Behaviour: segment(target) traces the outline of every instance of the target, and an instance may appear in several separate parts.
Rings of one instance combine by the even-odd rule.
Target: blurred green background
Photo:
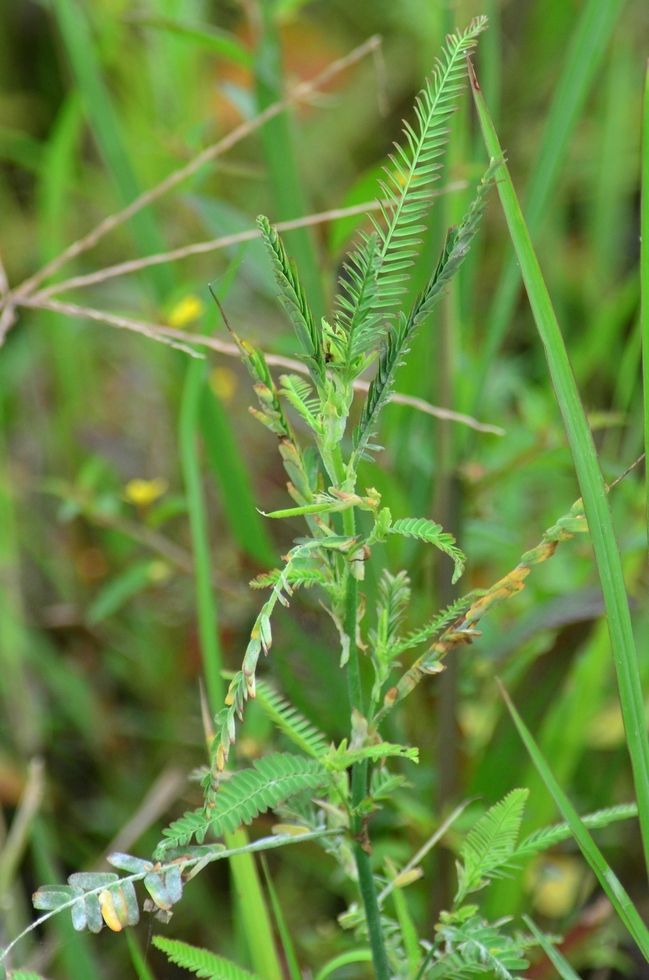
[[[250,135],[64,267],[48,284],[127,260],[250,229],[261,211],[275,222],[370,201],[381,192],[376,180],[446,33],[482,12],[491,18],[477,55],[477,69],[530,224],[609,482],[642,453],[638,260],[640,107],[649,39],[649,5],[643,0],[398,0],[213,0],[6,0],[0,7],[0,255],[14,288],[72,242],[281,96],[378,32],[382,51],[349,67],[309,101]],[[290,547],[292,529],[264,522],[256,510],[286,506],[285,481],[273,437],[247,413],[252,391],[236,359],[210,352],[204,361],[105,323],[23,306],[0,355],[0,847],[27,786],[39,790],[34,758],[43,759],[42,802],[29,819],[24,840],[0,851],[0,945],[31,919],[29,895],[37,885],[100,864],[109,848],[149,855],[167,821],[200,801],[200,790],[182,776],[206,761],[198,689],[203,669],[192,564],[207,541],[214,595],[209,622],[227,669],[237,669],[260,598],[246,583]],[[579,494],[544,360],[493,193],[482,234],[452,291],[416,344],[396,388],[502,428],[505,436],[483,433],[395,404],[384,413],[381,453],[364,482],[378,488],[394,516],[430,515],[455,533],[470,562],[461,589],[487,586],[509,571]],[[373,821],[377,857],[406,861],[456,801],[475,795],[474,815],[516,785],[532,787],[526,830],[557,818],[552,802],[532,770],[496,693],[495,674],[504,678],[561,780],[583,813],[632,798],[632,790],[602,606],[588,541],[562,545],[442,676],[421,686],[395,722],[395,733],[422,748],[422,765],[405,769],[411,785]],[[295,351],[260,243],[251,241],[61,292],[56,299],[228,342],[206,287],[212,282],[238,335],[278,355]],[[584,926],[594,885],[574,848],[568,847],[489,892],[485,908],[493,917],[531,909],[548,926],[574,936],[574,964],[604,980],[612,969],[636,969],[616,949],[617,937],[604,908],[595,926]],[[335,631],[308,591],[281,614],[267,676],[334,738],[348,727],[347,696],[337,662]],[[272,856],[271,871],[303,968],[314,968],[350,942],[334,922],[349,898],[348,885],[314,844]],[[65,980],[135,976],[124,935],[77,936],[62,916],[19,951],[17,962]],[[411,285],[415,292],[436,259],[446,227],[460,218],[487,161],[467,101],[454,120],[440,188]],[[194,880],[166,930],[246,963],[249,956],[223,867]],[[356,214],[285,235],[319,315],[330,309],[345,250],[366,220]],[[611,491],[644,674],[649,674],[642,466]],[[410,570],[420,620],[452,600],[449,569],[413,544],[392,543],[377,563]],[[449,837],[407,897],[423,935],[449,893],[454,838]],[[601,835],[611,862],[647,913],[636,828],[619,824]],[[236,757],[241,764],[281,741],[252,709]],[[154,950],[149,959],[154,977],[180,977]],[[369,607],[377,584],[371,574],[365,584]],[[135,933],[144,949],[148,924]]]

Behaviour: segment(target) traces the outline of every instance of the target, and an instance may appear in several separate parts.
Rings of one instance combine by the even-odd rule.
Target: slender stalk
[[[649,391],[649,60],[646,68],[643,114],[641,192],[641,258],[640,263],[641,285],[641,325],[643,356],[644,421],[646,487],[647,529],[649,535],[649,462]]]
[[[390,972],[382,929],[378,899],[371,862],[369,844],[361,815],[353,814],[350,823],[351,832],[355,839],[354,850],[361,898],[364,907],[374,967],[377,980],[389,980]],[[356,633],[359,601],[357,580],[348,570],[346,584],[345,631],[349,639],[349,657],[347,665],[348,690],[351,710],[363,714],[364,707]],[[352,808],[356,809],[367,794],[368,772],[367,759],[352,766]],[[342,512],[344,533],[351,537],[356,534],[354,507]],[[343,485],[346,475],[339,446],[332,457],[336,473],[336,481],[339,487]]]
[[[187,370],[180,412],[180,452],[187,497],[194,561],[197,611],[200,643],[208,700],[212,713],[223,704],[225,687],[221,672],[223,661],[219,639],[217,607],[211,580],[211,561],[206,510],[197,444],[201,406],[205,382],[206,366],[204,361],[191,361]],[[282,980],[282,972],[273,937],[272,925],[254,859],[251,854],[242,852],[231,857],[230,862],[234,888],[239,898],[239,911],[255,969],[267,980]],[[246,847],[249,843],[245,828],[240,828],[234,832],[225,836],[226,846],[236,849]]]

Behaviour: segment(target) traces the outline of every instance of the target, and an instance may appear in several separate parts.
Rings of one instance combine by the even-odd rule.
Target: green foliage
[[[325,363],[321,340],[313,315],[309,307],[304,290],[299,280],[295,262],[289,259],[277,231],[273,228],[265,217],[259,216],[258,225],[269,254],[275,278],[280,290],[280,298],[288,313],[303,351],[303,355],[315,384],[322,385],[325,377]]]
[[[371,451],[378,448],[371,445],[370,440],[375,432],[380,413],[389,400],[397,371],[409,349],[415,335],[444,293],[453,277],[458,271],[469,250],[471,242],[477,232],[481,214],[484,209],[487,190],[496,168],[493,164],[486,173],[476,197],[459,226],[449,229],[444,246],[436,267],[424,289],[416,299],[408,316],[400,312],[395,323],[391,323],[380,349],[376,374],[370,385],[369,391],[353,435],[354,447],[353,459],[356,464],[361,459],[368,458]]]
[[[428,81],[415,103],[418,132],[406,123],[404,129],[407,147],[397,146],[395,155],[391,156],[392,169],[387,172],[387,180],[380,183],[387,202],[381,206],[384,225],[374,221],[379,243],[380,266],[378,281],[378,296],[382,309],[394,306],[405,291],[406,270],[412,265],[418,251],[419,237],[426,228],[422,223],[427,211],[430,185],[437,177],[441,168],[440,160],[447,137],[449,118],[456,109],[458,96],[463,87],[466,69],[465,60],[475,46],[479,34],[486,26],[486,18],[480,17],[474,20],[467,30],[449,35],[440,60],[434,69],[432,81]]]
[[[422,541],[432,544],[452,558],[454,563],[455,569],[452,581],[455,583],[463,573],[467,557],[455,545],[455,538],[450,533],[445,533],[439,524],[422,518],[416,519],[398,519],[389,529],[389,533],[416,538]]]
[[[257,980],[256,975],[239,967],[234,963],[207,950],[192,946],[179,940],[175,940],[160,936],[154,936],[152,941],[155,946],[166,954],[170,962],[191,971],[204,980]]]
[[[488,879],[502,874],[502,868],[510,862],[518,837],[526,801],[530,791],[526,789],[514,789],[504,799],[489,809],[463,841],[460,853],[461,861],[458,865],[458,888],[455,903],[460,904],[468,894],[481,888],[486,884]]]
[[[257,685],[256,694],[258,702],[277,727],[293,741],[302,751],[316,759],[323,757],[328,749],[327,737],[321,732],[286,699],[279,694],[268,684],[260,680]]]
[[[158,850],[162,855],[168,847],[185,846],[194,837],[201,843],[209,829],[215,836],[234,831],[243,824],[250,824],[257,815],[277,806],[298,793],[326,785],[329,780],[329,775],[319,762],[286,753],[275,753],[254,761],[252,768],[240,770],[232,775],[220,788],[214,799],[214,805],[186,814],[164,831],[165,838],[159,845]]]
[[[568,823],[559,823],[535,831],[522,840],[510,856],[509,862],[513,867],[538,853],[549,849],[572,836],[572,832]],[[622,804],[617,806],[606,808],[600,811],[582,816],[582,822],[587,828],[592,829],[605,827],[614,822],[631,818],[637,816],[637,804]]]
[[[534,944],[528,940],[522,942],[519,937],[511,937],[502,930],[502,923],[491,924],[475,915],[463,921],[454,921],[450,915],[438,928],[439,941],[444,943],[444,952],[437,954],[434,966],[425,975],[436,980],[443,977],[462,980],[490,972],[501,980],[512,980],[516,972],[527,969],[528,961],[521,952],[526,946]]]
[[[221,645],[227,658],[246,647],[241,669],[232,678],[224,708],[216,715],[216,731],[203,783],[206,804],[167,829],[157,855],[165,865],[118,853],[109,862],[128,876],[83,871],[63,884],[39,887],[34,902],[48,916],[69,908],[75,929],[98,932],[104,924],[117,931],[137,922],[139,908],[134,886],[140,880],[149,896],[144,906],[164,920],[182,896],[185,883],[214,859],[249,860],[247,880],[235,874],[237,934],[254,937],[255,912],[261,922],[265,899],[254,889],[254,852],[301,839],[317,841],[338,864],[320,891],[330,894],[332,886],[352,899],[340,921],[362,944],[332,958],[316,975],[323,978],[339,967],[372,959],[377,979],[468,978],[482,973],[507,980],[526,968],[526,950],[533,940],[511,931],[499,913],[517,910],[518,884],[515,879],[490,886],[483,907],[462,905],[468,895],[484,889],[542,851],[574,835],[614,893],[622,918],[647,952],[647,937],[627,896],[582,829],[600,827],[638,812],[633,804],[607,808],[580,819],[570,811],[568,823],[535,830],[518,844],[519,827],[527,790],[512,790],[464,838],[458,853],[458,889],[452,909],[441,914],[432,947],[418,939],[434,924],[423,921],[421,894],[410,904],[405,889],[422,870],[417,866],[438,838],[445,759],[436,758],[425,731],[433,731],[423,707],[428,703],[415,695],[411,717],[397,711],[385,731],[385,715],[423,682],[442,670],[450,652],[460,660],[459,698],[478,718],[475,732],[469,724],[466,741],[467,772],[500,795],[509,779],[517,783],[518,761],[506,738],[498,729],[493,750],[480,743],[488,738],[492,717],[489,688],[493,666],[523,680],[533,677],[534,657],[551,642],[554,632],[574,622],[581,594],[567,595],[563,620],[541,606],[527,648],[511,640],[505,655],[488,635],[493,650],[476,660],[460,649],[479,638],[479,620],[521,589],[531,567],[553,555],[559,543],[588,530],[581,502],[546,533],[538,547],[525,553],[513,571],[499,579],[511,540],[526,538],[532,523],[554,506],[571,477],[560,434],[548,408],[549,385],[543,386],[538,362],[510,348],[494,363],[492,316],[484,346],[476,299],[493,292],[493,260],[486,260],[487,279],[480,279],[483,257],[473,250],[470,262],[464,262],[476,235],[490,183],[498,182],[537,315],[544,310],[541,279],[530,263],[500,150],[491,133],[489,155],[494,158],[463,220],[442,235],[446,222],[457,221],[466,206],[454,197],[442,198],[438,220],[428,233],[426,215],[441,168],[450,115],[457,109],[466,56],[473,50],[485,18],[476,19],[466,31],[452,33],[432,78],[418,99],[413,126],[406,124],[404,147],[396,150],[381,188],[383,199],[373,232],[359,234],[352,252],[343,260],[343,275],[330,317],[324,317],[320,283],[304,227],[301,240],[287,228],[286,246],[264,217],[258,225],[272,264],[272,272],[301,349],[309,380],[290,373],[273,378],[275,369],[298,371],[280,355],[289,353],[291,341],[270,331],[251,283],[269,278],[256,267],[256,249],[243,244],[229,268],[239,268],[247,288],[237,291],[232,316],[258,326],[270,356],[231,335],[251,376],[258,405],[253,416],[278,438],[254,443],[255,456],[260,455],[260,486],[278,485],[261,449],[276,441],[288,479],[289,506],[269,502],[270,514],[249,511],[256,498],[245,472],[230,473],[229,409],[237,409],[237,375],[219,365],[210,378],[220,418],[202,411],[208,373],[201,362],[192,362],[182,400],[181,446],[186,497],[175,491],[176,507],[165,501],[159,508],[126,506],[119,485],[107,489],[93,483],[67,494],[62,513],[72,524],[66,542],[60,539],[69,560],[49,568],[30,536],[26,562],[14,544],[13,494],[20,499],[25,461],[39,456],[33,425],[8,440],[11,452],[19,448],[18,482],[12,491],[13,461],[5,467],[3,433],[0,432],[0,576],[7,586],[0,597],[0,673],[8,678],[6,704],[20,706],[19,724],[8,724],[0,754],[5,757],[5,740],[13,744],[7,759],[27,759],[52,734],[52,782],[68,739],[47,706],[49,693],[60,696],[68,682],[59,679],[54,687],[38,665],[40,598],[37,612],[30,595],[52,592],[52,604],[42,614],[46,630],[55,632],[57,646],[49,656],[66,665],[66,676],[76,677],[80,703],[93,705],[85,722],[93,760],[115,757],[103,739],[111,717],[119,717],[121,738],[124,704],[136,735],[140,725],[151,743],[169,739],[162,721],[168,709],[176,717],[182,704],[181,687],[195,671],[179,673],[178,635],[193,637],[193,620],[180,623],[183,592],[189,592],[174,576],[145,625],[144,602],[128,602],[155,579],[156,563],[139,549],[163,553],[179,574],[196,576],[200,641],[210,709],[205,711],[204,728],[209,742],[213,720],[210,717],[221,701]],[[85,19],[75,19],[77,0],[56,0],[54,9],[86,109],[87,120],[124,202],[136,195],[131,158],[140,150],[143,104],[169,106],[170,122],[153,130],[162,136],[152,158],[138,155],[138,175],[169,170],[167,156],[182,158],[208,133],[203,119],[186,114],[194,75],[185,73],[194,44],[253,70],[260,109],[283,93],[276,18],[280,11],[297,10],[302,0],[260,5],[253,49],[237,39],[237,34],[152,15],[135,30],[120,21],[106,33],[104,18],[89,8]],[[602,469],[608,481],[624,468],[620,460],[639,454],[638,391],[627,380],[637,375],[634,346],[625,342],[629,318],[634,316],[638,291],[626,290],[625,306],[612,273],[624,250],[620,247],[624,222],[617,218],[633,210],[630,182],[615,182],[605,153],[600,178],[588,177],[583,198],[613,201],[591,227],[580,212],[568,263],[560,247],[557,229],[566,224],[564,202],[570,195],[556,193],[556,216],[548,214],[547,246],[550,275],[553,261],[558,266],[557,310],[578,308],[584,328],[577,348],[593,350],[592,339],[596,332],[610,340],[611,355],[606,366],[592,356],[576,356],[574,363],[599,373],[597,390],[585,396],[599,410],[605,403],[608,389],[629,390],[618,407],[625,419],[619,437],[610,420],[601,444]],[[103,390],[106,370],[91,370],[79,355],[88,350],[87,332],[72,336],[51,329],[52,346],[28,352],[18,331],[7,350],[9,384],[3,386],[1,415],[18,415],[27,378],[37,404],[53,405],[55,418],[47,419],[47,453],[42,458],[56,466],[68,466],[65,452],[76,452],[87,436],[99,445],[100,438],[80,407],[84,382],[89,390]],[[57,136],[47,141],[6,129],[0,134],[0,154],[32,172],[51,195],[58,186],[59,200],[47,203],[48,229],[58,235],[56,214],[71,225],[65,230],[80,233],[69,217],[86,213],[72,205],[75,198],[99,200],[98,187],[109,197],[113,190],[95,162],[71,168],[71,148],[79,137],[78,93],[70,91]],[[394,412],[390,434],[391,465],[376,472],[380,493],[367,485],[365,462],[378,447],[373,444],[383,407],[390,401],[399,369],[419,331],[417,356],[403,375],[405,391],[425,395],[441,405],[465,408],[477,389],[482,392],[479,415],[507,423],[507,440],[495,451],[488,440],[470,443],[452,432],[450,423],[435,431],[435,456],[431,464],[429,430],[412,422],[412,411]],[[457,496],[465,527],[456,529],[468,550],[477,542],[474,581],[483,584],[496,569],[493,586],[473,591],[433,616],[423,611],[424,626],[410,628],[431,600],[445,603],[444,589],[430,564],[393,573],[385,567],[395,554],[393,534],[429,543],[454,559],[454,583],[466,561],[454,538],[442,529],[454,525],[446,500]],[[564,147],[621,3],[587,0],[569,53],[560,92],[568,105],[560,126],[555,103],[546,149],[559,132]],[[260,133],[274,199],[263,201],[264,186],[258,181],[251,199],[281,220],[304,214],[295,161],[290,157],[289,113],[275,108]],[[609,519],[601,507],[603,485],[594,466],[584,468],[583,452],[593,454],[577,424],[578,407],[568,385],[556,334],[545,324],[544,338],[586,496],[599,491],[599,510],[593,534]],[[556,1],[531,6],[520,22],[525,78],[521,79],[520,104],[532,90],[535,118],[543,100],[538,61],[528,64],[527,50],[536,48],[522,34],[534,34],[534,9],[543,7],[545,36],[568,37],[573,9]],[[267,718],[305,754],[261,756],[249,769],[227,769],[231,750],[250,699],[256,698],[266,719],[257,712],[247,719],[254,730],[252,741],[266,751]],[[173,323],[173,276],[156,274],[166,267],[156,257],[143,278],[151,278],[156,300],[136,284],[127,294],[128,304],[156,323]],[[250,980],[252,975],[208,951],[171,940],[158,940],[172,961],[205,977]],[[282,824],[274,829],[278,836],[249,844],[242,833],[231,856],[222,845],[189,847],[209,831],[224,834],[274,808]],[[243,554],[270,569],[277,544],[286,553],[283,566],[256,576],[252,588],[271,590],[257,614],[247,598],[224,582]],[[456,15],[433,5],[410,5],[392,18],[410,37],[434,37],[447,28]],[[326,641],[312,623],[315,602],[304,613],[292,601],[296,588],[314,588],[340,639],[340,652],[330,651],[326,660],[319,649]],[[471,127],[463,117],[446,169],[452,188],[458,176],[471,181],[478,173]],[[499,4],[488,0],[494,37],[480,59],[488,105],[498,105]],[[601,105],[599,93],[593,101],[610,131],[620,132],[621,104],[633,114],[633,85],[621,85],[615,76]],[[136,237],[143,254],[163,248],[155,222],[164,220],[163,209],[134,211]],[[565,560],[554,580],[541,580],[537,596],[557,600],[552,591],[567,580],[584,581],[588,549]],[[120,78],[118,39],[139,52],[141,26],[146,32],[146,58],[135,86]],[[219,192],[228,182],[228,168],[241,170],[235,180],[250,179],[256,165],[231,160],[216,176],[204,166],[210,154],[201,158],[201,195]],[[218,114],[226,98],[244,115],[242,134],[256,126],[248,93],[235,83],[218,81]],[[431,825],[438,828],[402,870],[386,860],[387,885],[380,868],[380,856],[400,853],[406,827],[409,840],[429,834]],[[555,752],[564,781],[570,780],[568,756],[577,761],[585,746],[592,750],[588,724],[576,738],[577,721],[571,718],[570,750]],[[119,691],[116,703],[111,694],[101,695],[99,711],[83,691],[93,691],[85,666],[95,657],[95,646],[109,649],[100,672],[102,691]],[[530,189],[531,211],[539,218],[539,185],[547,205],[560,153],[543,152],[547,169]],[[218,477],[221,501],[213,509],[205,505],[201,438]],[[624,665],[623,693],[637,719],[644,715],[628,668],[633,666],[630,646],[615,661]],[[198,329],[185,331],[187,343],[205,345],[220,356],[234,348],[211,336],[209,318]],[[423,732],[422,771],[418,771],[416,788],[407,785],[403,760],[418,761],[418,750],[398,741]],[[552,959],[563,978],[574,980],[574,972],[531,921],[534,940]],[[573,269],[588,267],[594,238],[599,242],[598,273],[603,283],[578,282]],[[170,379],[170,402],[175,406],[178,393],[173,389],[175,363],[157,362],[152,387],[158,393],[162,375]],[[613,626],[629,619],[624,589],[615,594],[608,576],[608,601],[623,617],[610,616]],[[334,236],[317,238],[326,267],[341,268]],[[267,945],[277,971],[261,969],[253,947],[251,960],[258,976],[266,980],[281,973],[271,935],[258,944]],[[565,711],[569,700],[564,692],[578,674],[569,663],[559,685],[559,665],[556,680],[556,700]],[[423,337],[423,325],[439,299],[448,294],[434,337]],[[108,69],[115,92],[124,92],[123,117],[118,121],[101,71]],[[38,556],[38,575],[48,582],[22,594],[21,579]],[[531,718],[542,715],[546,691],[531,683],[528,706]],[[606,801],[585,774],[578,791],[594,808]],[[330,133],[325,141],[337,167],[342,157],[345,127],[337,128],[335,146]],[[438,813],[432,815],[418,791],[438,781]],[[604,331],[587,326],[603,295],[609,308]],[[368,198],[369,181],[375,181],[370,171],[351,190],[355,204]],[[276,629],[277,604],[294,606],[294,622]],[[113,815],[125,807],[101,810],[107,839],[118,832]],[[624,537],[625,572],[640,548],[632,534]],[[407,292],[406,282],[412,270],[419,292],[410,308],[401,309]],[[349,734],[335,745],[325,732],[338,730],[352,708]],[[214,514],[219,522],[219,561],[214,560],[209,522]],[[641,764],[644,750],[638,735],[645,725],[626,726]],[[271,653],[272,686],[257,677],[259,665]],[[446,691],[435,698],[439,718],[453,715]],[[621,63],[633,63],[626,48],[621,47],[608,69],[612,77]],[[421,644],[430,645],[414,663],[402,664],[397,660]],[[317,139],[304,141],[307,165],[320,156]],[[610,532],[603,566],[617,575]],[[0,311],[11,312],[14,294],[5,297],[0,266]],[[512,884],[511,904],[493,898],[497,887]],[[109,340],[107,361],[118,382],[124,383]],[[362,653],[373,664],[374,683],[369,697]],[[295,518],[304,517],[307,535],[287,544],[293,538]],[[509,309],[498,329],[510,318],[518,294],[509,277]],[[135,809],[144,788],[128,770]],[[181,520],[170,521],[187,512],[191,522],[191,554]],[[7,182],[0,173],[0,199],[9,200],[13,169]],[[284,530],[269,520],[264,525],[277,541],[259,532],[267,517],[291,522]],[[146,441],[158,447],[160,440],[147,415]],[[334,187],[311,184],[320,199],[331,199]],[[114,398],[116,425],[130,398]],[[290,961],[291,976],[319,964]],[[63,968],[71,980],[85,980],[88,970]],[[511,769],[497,755],[500,739],[511,757]],[[0,873],[0,908],[11,884]],[[437,264],[430,262],[431,246],[444,240]],[[77,826],[66,832],[63,853],[69,853]],[[64,423],[59,404],[78,402]],[[169,330],[148,325],[149,334],[170,339]],[[51,389],[39,379],[54,361]],[[526,159],[511,133],[512,159]],[[397,916],[391,919],[383,906],[389,893]],[[601,704],[594,705],[585,722],[601,718]],[[541,805],[528,814],[531,826],[538,826]],[[428,516],[392,520],[391,511]],[[370,386],[359,379],[377,361]],[[497,221],[490,224],[489,243],[501,234]],[[144,64],[155,65],[156,84],[151,84]],[[380,819],[370,819],[388,801],[392,807]],[[89,42],[91,28],[99,38],[98,54]],[[543,721],[545,736],[556,716],[550,712]],[[281,635],[289,657],[272,646]],[[299,955],[312,959],[311,947],[302,942]],[[214,585],[226,611],[218,617]],[[351,407],[360,390],[367,391],[364,403]],[[340,692],[339,676],[348,684],[349,700]],[[492,383],[486,388],[480,380],[493,368]],[[182,209],[172,209],[179,228],[183,221]],[[170,483],[179,475],[169,466],[165,474]],[[608,684],[598,660],[600,688]],[[70,172],[58,173],[67,153]],[[241,443],[245,454],[248,432],[242,427]],[[617,374],[610,368],[619,360],[625,369]],[[239,231],[247,227],[246,215],[240,214]],[[200,915],[215,911],[198,902]],[[287,690],[300,711],[278,691]],[[210,236],[234,229],[209,228]],[[214,212],[229,206],[215,199]],[[323,862],[314,877],[329,873]],[[41,877],[54,881],[56,868]],[[35,323],[46,312],[32,310]],[[473,789],[462,783],[462,792],[473,796]],[[10,280],[13,280],[13,255],[9,255]],[[497,294],[493,309],[504,311]],[[367,111],[363,99],[349,100]],[[596,604],[583,617],[599,614]],[[248,640],[242,633],[255,621]],[[30,696],[36,678],[36,704]],[[80,284],[64,285],[67,294]],[[190,908],[193,889],[184,898]],[[94,555],[97,584],[91,573]]]

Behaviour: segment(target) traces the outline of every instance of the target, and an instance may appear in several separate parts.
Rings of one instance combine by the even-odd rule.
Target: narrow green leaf
[[[101,588],[87,612],[86,619],[89,624],[95,625],[118,612],[128,601],[147,587],[152,582],[151,573],[156,563],[149,558],[133,563],[121,574],[114,578]]]
[[[163,17],[145,17],[137,17],[137,23],[151,28],[170,33],[196,43],[227,61],[249,68],[252,63],[252,55],[236,36],[225,30],[206,24],[194,24]]]
[[[302,217],[309,212],[301,178],[292,117],[288,110],[265,123],[260,134],[273,202],[275,219],[284,221]],[[254,69],[258,111],[261,112],[285,96],[281,46],[276,21],[276,4],[270,0],[261,0],[258,8],[260,29],[257,35],[257,47],[254,57]],[[290,253],[296,260],[301,270],[306,292],[318,323],[326,311],[318,259],[311,231],[306,227],[287,232],[286,240]]]
[[[603,591],[625,727],[638,801],[645,859],[649,864],[649,748],[644,713],[644,704],[637,657],[621,561],[613,527],[606,486],[600,469],[596,451],[560,330],[507,167],[503,162],[498,172],[497,185],[508,226],[521,269],[535,321],[542,341],[577,474]],[[476,78],[472,71],[471,76],[473,92],[487,151],[493,159],[502,159],[502,151]]]
[[[238,544],[245,553],[263,566],[271,567],[278,561],[275,551],[265,526],[256,508],[249,476],[224,409],[208,385],[203,385],[200,412],[200,428],[205,446],[207,463],[216,476],[220,485],[222,502],[231,531]]]
[[[302,976],[294,947],[272,879],[265,856],[261,855],[260,859],[273,912],[285,960],[288,968],[290,980],[302,980]]]
[[[573,969],[557,948],[527,915],[523,915],[523,919],[537,941],[548,957],[563,980],[580,980],[579,976]]]
[[[610,39],[624,4],[624,0],[588,0],[583,4],[576,28],[570,40],[560,79],[557,84],[548,116],[542,142],[526,191],[524,213],[528,226],[533,234],[538,230],[549,205],[564,161],[571,137],[600,68]],[[486,378],[512,317],[518,297],[521,273],[515,254],[511,252],[502,272],[487,319],[485,347],[480,359],[481,371],[475,388],[473,406],[480,404]]]
[[[352,963],[368,962],[372,962],[372,951],[368,948],[360,948],[337,955],[324,965],[316,975],[314,980],[327,980],[328,977],[337,970]]]
[[[649,535],[649,465],[646,461],[649,457],[649,63],[648,61],[645,77],[643,112],[641,189],[641,250],[640,267],[641,289],[641,324],[643,355],[644,420],[645,470],[647,521],[647,529]]]
[[[138,979],[139,980],[156,980],[146,961],[134,932],[132,929],[125,929],[127,943],[132,964]]]
[[[89,121],[103,158],[117,186],[124,204],[130,203],[141,193],[138,181],[121,133],[119,121],[96,60],[97,45],[93,41],[85,13],[77,0],[54,0],[53,9]],[[153,213],[147,208],[132,217],[130,223],[139,249],[143,255],[166,250],[164,240],[158,229]],[[174,283],[170,266],[152,266],[147,273],[159,296],[164,296]]]
[[[576,811],[556,780],[541,752],[502,684],[500,688],[513,721],[530,756],[562,815],[569,826],[576,841],[622,921],[646,958],[649,959],[649,933],[632,901],[615,874],[608,864]]]

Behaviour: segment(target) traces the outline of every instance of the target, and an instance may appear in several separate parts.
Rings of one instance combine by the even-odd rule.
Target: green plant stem
[[[649,867],[649,742],[647,735],[641,679],[620,555],[616,539],[604,480],[592,436],[560,329],[507,166],[503,163],[497,173],[496,183],[538,331],[542,341],[580,487],[604,597],[613,656],[617,677],[622,712],[637,797],[645,860]],[[472,67],[470,73],[473,93],[488,154],[495,160],[503,158],[502,150]]]
[[[643,359],[644,420],[645,473],[647,520],[647,531],[649,536],[649,362],[649,63],[648,61],[645,78],[643,113],[641,191],[641,249],[640,268],[641,290],[641,324]]]
[[[211,580],[211,561],[206,508],[203,490],[201,468],[197,445],[201,406],[205,382],[206,366],[204,361],[192,360],[187,369],[181,405],[179,430],[180,452],[187,499],[194,560],[196,600],[200,643],[208,702],[213,713],[223,704],[225,687],[221,672],[223,661],[219,639],[217,607]],[[282,980],[282,972],[273,937],[272,925],[254,859],[251,854],[241,853],[231,857],[230,862],[234,888],[239,898],[239,908],[254,967],[266,980]],[[240,828],[233,833],[224,835],[228,848],[241,848],[249,844],[246,828]]]
[[[354,837],[354,855],[358,873],[359,889],[364,908],[374,967],[377,980],[389,980],[390,972],[382,929],[378,900],[369,850],[369,843],[361,816],[353,812],[350,823],[351,832]],[[364,707],[358,650],[356,639],[358,608],[358,581],[347,569],[345,619],[344,627],[349,640],[349,657],[347,665],[348,690],[351,709],[363,714]],[[367,793],[368,769],[367,759],[352,766],[352,810],[357,809]],[[342,513],[344,533],[352,538],[356,533],[354,508],[350,508]],[[346,476],[341,454],[338,447],[332,458],[338,485],[342,487]]]

